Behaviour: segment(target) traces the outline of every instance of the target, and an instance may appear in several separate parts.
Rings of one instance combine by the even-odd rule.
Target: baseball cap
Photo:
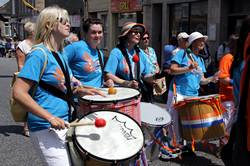
[[[186,32],[182,32],[178,34],[177,39],[178,40],[180,40],[182,38],[186,39],[190,37],[189,36]]]

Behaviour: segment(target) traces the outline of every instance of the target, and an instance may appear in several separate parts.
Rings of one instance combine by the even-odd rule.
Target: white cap
[[[208,36],[204,35],[203,35],[199,32],[194,32],[190,34],[188,40],[188,46],[190,46],[195,40],[200,38],[204,38],[205,42],[208,38]]]
[[[182,32],[178,34],[177,39],[178,40],[180,40],[182,38],[186,39],[190,37],[189,36],[186,32]]]

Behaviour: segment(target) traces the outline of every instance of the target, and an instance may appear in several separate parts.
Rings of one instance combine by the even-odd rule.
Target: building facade
[[[151,44],[157,53],[159,62],[162,63],[163,55],[163,46],[168,43],[170,37],[177,34],[178,32],[185,31],[189,33],[194,31],[198,31],[209,36],[208,43],[211,55],[215,54],[216,49],[220,43],[226,40],[231,33],[237,33],[242,20],[245,16],[250,14],[249,7],[250,9],[250,1],[246,0],[236,1],[238,0],[139,0],[136,4],[132,4],[132,1],[128,0],[86,0],[85,3],[85,17],[90,16],[102,18],[105,24],[105,29],[109,29],[105,33],[105,43],[102,45],[109,50],[113,48],[117,41],[117,37],[119,34],[121,26],[124,21],[135,21],[144,23],[151,34]],[[116,1],[116,5],[114,8],[114,1]],[[137,6],[135,5],[141,5],[141,8]],[[136,11],[132,10],[136,7]],[[118,10],[114,9],[121,8]]]

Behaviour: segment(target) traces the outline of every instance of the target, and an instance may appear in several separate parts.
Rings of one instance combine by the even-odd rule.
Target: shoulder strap
[[[104,74],[104,65],[103,60],[101,56],[100,50],[97,48],[98,56],[101,68],[101,69]]]
[[[39,47],[35,47],[34,49],[33,47],[31,51],[37,50],[41,50],[43,52],[45,59],[43,67],[39,77],[39,81],[38,82],[34,87],[32,91],[32,96],[31,94],[32,98],[35,94],[35,93],[40,81],[41,81],[42,76],[44,72],[48,62],[48,57],[45,51],[43,51],[45,50]]]
[[[99,61],[101,68],[102,74],[101,81],[103,84],[104,77],[103,79],[104,75],[104,65],[102,57],[99,49],[97,48],[98,55]]]
[[[65,78],[65,82],[67,90],[67,98],[68,98],[67,102],[69,107],[69,120],[71,120],[71,107],[72,105],[75,109],[75,106],[73,98],[73,93],[71,89],[70,82],[70,78],[68,68],[66,64],[64,62],[65,66],[65,68],[63,64],[63,63],[60,58],[56,52],[52,52],[53,55],[57,62],[61,68],[63,72]]]

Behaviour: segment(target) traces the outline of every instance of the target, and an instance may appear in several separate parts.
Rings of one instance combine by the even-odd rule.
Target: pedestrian
[[[35,37],[35,43],[34,50],[31,51],[27,57],[24,65],[19,74],[17,79],[14,84],[13,89],[13,96],[15,100],[27,108],[28,116],[28,123],[31,139],[36,149],[38,149],[46,163],[46,165],[53,166],[61,165],[66,166],[71,165],[66,146],[65,140],[68,124],[71,119],[71,111],[72,95],[97,94],[102,94],[98,90],[76,86],[72,91],[71,86],[72,81],[79,83],[81,82],[72,77],[72,73],[68,65],[66,58],[62,53],[63,47],[63,41],[69,34],[70,29],[69,16],[67,10],[54,6],[45,8],[41,11],[37,19]],[[29,92],[30,92],[35,85],[36,89],[32,98]],[[63,94],[64,98],[52,91],[55,90]],[[51,88],[46,88],[47,85]]]
[[[104,66],[104,57],[103,53],[98,47],[98,46],[101,42],[103,38],[103,25],[100,19],[96,18],[90,18],[83,22],[83,24],[84,40],[81,40],[77,42],[74,42],[66,46],[64,50],[65,55],[68,57],[69,64],[74,76],[75,77],[80,80],[82,84],[86,86],[97,87],[99,88],[104,86],[104,72],[103,74]],[[111,82],[111,86],[112,85],[114,84],[110,80],[106,82]]]
[[[18,70],[19,73],[24,64],[25,59],[28,53],[29,53],[34,42],[34,37],[35,23],[31,22],[26,22],[24,26],[24,30],[27,36],[26,39],[25,39],[17,45],[16,52],[16,58]],[[29,132],[27,122],[24,122],[24,126],[23,133],[25,136],[29,137]]]
[[[147,59],[147,55],[138,47],[138,45],[141,39],[142,35],[145,31],[145,25],[133,22],[128,22],[123,25],[120,36],[119,34],[119,44],[114,48],[111,51],[104,70],[107,74],[107,78],[113,80],[115,84],[119,86],[133,88],[141,90],[142,96],[142,101],[151,102],[152,99],[149,91],[144,84],[143,81],[145,81],[153,86],[154,82],[153,76],[151,73],[151,66]]]
[[[230,51],[221,57],[219,65],[219,72],[220,70],[219,77],[219,93],[221,96],[221,100],[223,108],[224,106],[225,111],[223,115],[223,117],[227,134],[228,135],[229,135],[233,121],[234,121],[235,109],[234,99],[233,94],[233,79],[230,78],[230,70],[234,57],[236,53],[236,46],[238,38],[238,36],[236,35],[232,35],[231,38],[232,38],[229,46],[228,47]]]

